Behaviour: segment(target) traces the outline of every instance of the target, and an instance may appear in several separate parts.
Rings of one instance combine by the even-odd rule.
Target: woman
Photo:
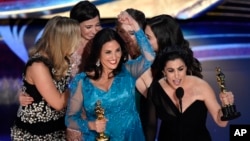
[[[145,43],[149,42],[148,40],[144,42],[142,42],[141,43],[140,38],[136,38],[135,34],[133,30],[133,29],[127,24],[120,23],[119,20],[116,24],[116,29],[119,34],[124,40],[126,42],[126,46],[131,60],[135,60],[141,55],[140,48],[146,45]],[[136,9],[130,8],[129,8],[125,10],[136,22],[145,33],[146,22],[146,19],[145,14],[141,11]],[[140,92],[136,88],[136,103],[137,109],[140,113],[141,111],[140,102],[143,97]],[[151,71],[148,71],[149,69],[143,73],[140,77],[143,76],[148,76],[148,74],[151,74]],[[137,84],[139,85],[143,85],[139,87],[141,87],[145,86],[144,82],[142,81],[141,81]],[[137,78],[140,80],[143,80],[139,78]]]
[[[130,59],[135,59],[141,55],[140,48],[139,46],[144,45],[138,41],[137,40],[134,31],[131,27],[130,25],[119,22],[119,20],[117,20],[116,23],[116,30],[126,43],[126,47],[128,51]],[[143,12],[136,9],[130,8],[129,8],[125,10],[136,22],[144,32],[146,25],[146,18]]]
[[[75,76],[70,85],[71,94],[66,115],[66,123],[67,127],[80,130],[84,133],[83,140],[94,141],[98,134],[103,132],[109,136],[110,140],[115,141],[131,141],[138,140],[143,141],[144,137],[139,116],[136,109],[135,102],[135,80],[129,72],[135,71],[133,76],[139,76],[138,71],[134,68],[130,70],[132,68],[129,63],[124,64],[127,61],[128,57],[125,47],[125,43],[119,35],[113,29],[103,29],[98,32],[94,38],[90,53],[86,59],[87,59],[83,69],[85,71]],[[97,101],[100,101],[103,108],[105,110],[103,119],[98,120],[95,111]],[[82,107],[86,113],[86,119],[81,119],[81,111]],[[145,66],[145,64],[137,65],[135,66]],[[146,61],[142,61],[139,63],[143,63]]]
[[[187,72],[188,74],[197,76],[201,78],[202,78],[202,76],[201,71],[202,71],[200,62],[194,57],[193,56],[193,52],[190,47],[188,42],[184,37],[182,32],[180,26],[174,18],[168,15],[164,14],[150,18],[147,22],[147,25],[145,30],[145,34],[147,35],[149,41],[153,48],[156,53],[156,59],[158,55],[158,54],[162,52],[167,46],[177,45],[181,45],[182,49],[187,50],[189,55],[193,58],[193,62],[191,68],[189,72]],[[154,63],[151,68],[151,69],[148,70],[137,80],[136,85],[139,92],[145,97],[147,96],[147,91],[153,79],[154,74]]]
[[[161,78],[153,81],[149,88],[149,92],[147,98],[147,113],[145,117],[145,128],[146,126],[145,135],[147,141],[154,141],[156,137],[157,125],[158,117],[161,121],[159,130],[158,141],[167,141],[165,140],[176,141],[188,140],[197,141],[211,141],[210,135],[206,127],[207,110],[210,113],[213,119],[218,126],[223,127],[227,125],[228,121],[221,121],[222,112],[221,111],[221,107],[217,101],[215,93],[209,84],[201,78],[186,74],[190,71],[192,64],[192,59],[187,50],[180,49],[183,47],[168,47],[162,51],[162,52],[154,62],[157,68],[156,73],[158,73]],[[228,100],[233,103],[234,99],[233,98],[232,92],[220,93],[220,98],[223,106]],[[184,93],[182,100],[182,105],[179,99],[177,89],[180,89],[181,87]]]
[[[49,20],[44,29],[44,31],[39,41],[35,45],[30,52],[30,58],[25,67],[23,78],[23,85],[22,89],[23,93],[27,93],[34,100],[31,104],[24,106],[20,106],[14,125],[11,129],[11,139],[20,141],[35,140],[66,140],[65,135],[64,117],[68,94],[66,90],[69,82],[71,71],[71,65],[70,63],[71,55],[76,51],[80,44],[81,38],[80,27],[78,22],[72,19],[65,17],[56,16]]]
[[[73,60],[72,73],[72,77],[73,77],[78,73],[80,72],[79,68],[81,64],[83,64],[85,60],[81,57],[88,53],[88,47],[89,41],[91,41],[96,34],[96,33],[102,29],[100,21],[100,13],[96,6],[92,3],[88,1],[80,1],[74,6],[73,7],[70,12],[70,18],[78,21],[80,25],[81,29],[82,43],[81,47],[72,55]],[[80,132],[73,129],[71,129],[67,128],[67,141],[71,141],[80,140],[81,134]]]
[[[70,14],[70,18],[77,20],[80,23],[82,40],[82,45],[73,55],[74,60],[73,67],[72,76],[76,76],[74,75],[79,72],[79,65],[82,63],[84,63],[84,59],[83,61],[82,58],[83,53],[88,53],[87,49],[86,49],[90,40],[92,40],[96,33],[102,29],[100,21],[100,15],[99,11],[96,7],[95,5],[88,1],[80,1],[71,9]]]
[[[87,49],[86,49],[90,40],[92,40],[96,33],[100,30],[101,30],[100,15],[99,11],[96,7],[95,5],[88,1],[81,1],[74,5],[70,12],[70,18],[75,20],[79,22],[81,31],[81,36],[82,38],[80,47],[74,52],[71,58],[72,66],[71,76],[74,77],[79,71],[79,67],[83,62],[84,64],[84,60],[82,60],[83,53],[85,52],[85,54],[88,53]],[[20,93],[22,94],[19,94],[19,100],[21,104],[22,105],[26,105],[31,104],[34,100],[33,98],[28,95],[24,93]],[[81,134],[81,133],[72,129],[67,129],[67,141],[74,140],[82,135]]]
[[[121,12],[118,17],[118,19],[120,23],[129,25],[133,31],[137,40],[142,44],[144,45],[142,46],[144,47],[140,48],[141,55],[135,60],[129,60],[126,62],[126,66],[127,70],[131,73],[134,78],[138,78],[145,70],[151,66],[154,57],[154,53],[147,39],[144,34],[144,33],[140,28],[140,27],[136,21],[126,12]],[[86,73],[86,69],[85,66],[89,66],[90,65],[86,65],[81,69],[84,70]],[[79,130],[79,128],[68,126],[68,127]],[[86,61],[86,62],[90,62],[87,56]],[[96,49],[93,49],[93,51],[89,51],[93,53],[94,53]],[[84,133],[83,129],[82,132]],[[94,40],[93,43],[95,42]],[[90,49],[92,49],[91,47]],[[126,59],[128,59],[127,57]],[[99,64],[98,62],[97,64]],[[69,125],[68,123],[67,125]]]
[[[183,50],[187,50],[189,55],[194,58],[193,59],[192,68],[187,74],[194,75],[202,78],[201,69],[201,65],[197,59],[193,57],[193,53],[191,49],[187,40],[185,40],[183,34],[179,25],[175,19],[168,15],[163,14],[151,18],[147,21],[147,25],[145,31],[146,36],[147,35],[148,39],[154,50],[156,54],[156,59],[160,53],[167,47],[173,45],[181,45],[181,46]],[[156,68],[154,62],[151,67],[147,70],[137,79],[136,83],[136,87],[140,94],[140,116],[143,124],[142,124],[144,129],[145,122],[143,117],[145,116],[145,106],[146,108],[145,101],[147,96],[148,90],[153,80],[153,78],[155,79],[159,79],[157,75],[157,74],[154,73]]]
[[[82,63],[84,63],[84,60],[82,60],[83,53],[86,52],[86,53],[89,51],[84,51],[88,46],[89,41],[92,40],[95,35],[98,31],[102,29],[100,21],[100,15],[99,11],[96,7],[95,5],[88,1],[80,1],[74,6],[73,7],[70,12],[70,18],[78,21],[80,25],[81,31],[81,36],[82,38],[80,47],[73,53],[71,61],[72,61],[72,69],[71,73],[72,77],[76,75],[79,71],[79,65]],[[24,106],[32,103],[33,101],[32,97],[30,97],[26,94],[19,94],[19,100],[20,104]]]

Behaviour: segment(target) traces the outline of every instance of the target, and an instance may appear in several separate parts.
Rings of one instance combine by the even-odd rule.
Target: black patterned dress
[[[52,65],[49,60],[39,55],[34,55],[36,56],[31,57],[29,61],[27,62],[23,76],[23,91],[33,97],[34,101],[32,104],[25,106],[20,106],[17,113],[17,117],[14,124],[11,128],[11,139],[14,141],[43,141],[43,140],[50,141],[61,141],[66,140],[65,133],[66,125],[65,127],[64,120],[66,108],[60,111],[57,111],[48,104],[43,98],[37,89],[35,85],[29,84],[25,79],[25,74],[28,67],[32,65],[32,63],[37,62],[43,62],[49,69],[53,78],[55,71]],[[53,80],[59,92],[62,93],[66,90],[70,77],[71,68],[70,66],[66,76],[59,81]]]

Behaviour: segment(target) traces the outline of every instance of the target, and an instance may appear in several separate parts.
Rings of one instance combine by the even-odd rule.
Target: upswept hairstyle
[[[104,28],[98,32],[93,39],[91,43],[92,43],[91,46],[89,53],[86,57],[85,63],[83,65],[83,71],[86,72],[87,72],[87,76],[92,79],[96,80],[100,78],[103,72],[103,67],[101,63],[100,62],[100,66],[97,66],[96,64],[99,60],[103,46],[106,43],[114,40],[117,41],[121,48],[122,54],[121,59],[117,67],[110,75],[112,77],[119,73],[120,72],[122,68],[122,64],[127,61],[128,57],[128,54],[125,47],[125,43],[123,40],[116,31],[110,28]],[[93,73],[90,72],[94,72],[94,76]],[[88,74],[90,73],[92,74],[90,75]]]
[[[100,13],[98,9],[97,9],[95,5],[88,1],[82,1],[78,2],[71,10],[70,13],[70,18],[74,19],[78,21],[80,23],[84,21],[92,19],[96,17],[97,15],[100,19]]]
[[[70,57],[73,53],[79,46],[80,41],[81,39],[81,35],[79,23],[75,20],[71,19],[67,17],[55,16],[48,21],[44,29],[43,33],[41,37],[35,45],[35,47],[30,50],[29,55],[32,56],[37,53],[44,55],[50,60],[52,64],[54,69],[56,70],[55,75],[55,79],[59,80],[60,79],[64,76],[66,75],[66,71],[68,70]]]
[[[193,56],[193,52],[190,47],[189,44],[189,42],[185,39],[180,26],[176,20],[172,17],[169,15],[163,14],[154,17],[148,20],[147,23],[151,28],[157,40],[158,48],[159,46],[158,52],[162,52],[166,47],[171,46],[178,46],[187,51],[188,55],[190,55],[190,57],[193,57],[192,62],[193,62],[187,73],[188,74],[197,76],[201,78],[203,77],[201,73],[202,71],[201,65],[199,61]],[[155,68],[154,63],[152,66],[152,71]]]
[[[187,71],[191,68],[192,64],[192,59],[193,59],[186,50],[181,49],[181,47],[179,46],[168,46],[168,47],[162,50],[163,51],[159,53],[157,58],[154,61],[155,67],[156,65],[155,72],[156,72],[154,78],[155,80],[159,80],[160,79],[164,76],[162,72],[163,71],[165,66],[168,61],[171,61],[177,59],[181,59],[183,61],[187,68]]]

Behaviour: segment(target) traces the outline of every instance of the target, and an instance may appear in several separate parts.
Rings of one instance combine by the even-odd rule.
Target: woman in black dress
[[[227,125],[228,121],[221,121],[222,112],[221,111],[221,107],[217,100],[214,92],[207,82],[197,76],[187,75],[187,71],[189,70],[192,63],[192,57],[190,58],[187,52],[179,47],[172,47],[174,46],[165,48],[154,62],[157,67],[155,71],[160,77],[159,79],[155,78],[149,88],[146,105],[147,113],[143,118],[145,118],[145,135],[147,141],[154,141],[156,137],[157,127],[157,119],[161,120],[159,132],[158,141],[211,141],[210,135],[206,127],[206,123],[207,111],[211,114],[213,119],[218,126],[223,127]],[[229,100],[232,104],[234,100],[232,92],[220,93],[220,99],[222,100],[222,104],[227,104]],[[180,102],[180,99],[176,94],[176,88],[182,89],[184,94]]]

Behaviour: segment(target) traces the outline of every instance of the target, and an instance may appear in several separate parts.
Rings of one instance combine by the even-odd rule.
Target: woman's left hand
[[[230,105],[234,103],[234,97],[233,93],[229,91],[230,92],[224,92],[226,93],[222,92],[221,92],[219,96],[222,103],[222,106]]]
[[[32,97],[25,93],[21,92],[19,94],[19,102],[21,106],[26,106],[33,103],[34,99]]]

